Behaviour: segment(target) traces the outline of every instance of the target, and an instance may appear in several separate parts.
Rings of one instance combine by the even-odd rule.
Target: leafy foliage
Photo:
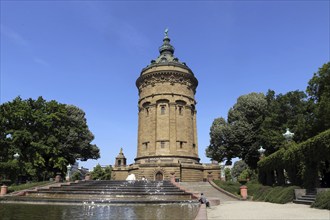
[[[91,173],[92,179],[95,180],[111,180],[111,174],[112,170],[110,166],[106,166],[105,168],[102,168],[100,164],[96,165]]]
[[[318,132],[321,132],[325,130],[330,128],[330,61],[321,67],[317,73],[314,73],[314,75],[308,84],[307,91],[310,96],[310,99],[316,104],[314,112],[316,116],[316,121],[314,129]]]
[[[306,141],[299,144],[291,143],[285,147],[258,162],[259,170],[259,179],[262,183],[270,185],[274,184],[276,180],[274,178],[274,171],[279,171],[284,169],[288,172],[288,176],[291,183],[298,185],[304,184],[303,185],[308,188],[312,188],[318,185],[318,172],[326,174],[330,171],[329,163],[330,161],[330,129],[312,138],[311,138]],[[326,184],[330,184],[328,179]]]
[[[74,106],[70,105],[61,104],[53,100],[48,102],[41,97],[36,100],[30,99],[22,100],[19,96],[12,101],[0,105],[0,170],[3,177],[13,178],[22,178],[40,180],[47,179],[54,176],[56,172],[65,173],[67,164],[72,164],[78,159],[83,160],[99,158],[99,150],[96,145],[90,144],[94,137],[88,128],[84,112],[80,109]],[[19,158],[15,159],[12,155],[19,153]]]
[[[312,111],[313,109],[310,102],[308,101],[305,93],[301,91],[295,91],[289,92],[283,95],[281,94],[275,96],[275,91],[269,90],[266,96],[267,102],[267,109],[264,120],[261,126],[260,131],[258,135],[260,140],[260,144],[266,148],[265,155],[269,155],[274,152],[280,149],[284,145],[285,141],[283,136],[283,132],[286,128],[290,128],[291,131],[294,132],[294,140],[298,143],[306,140],[312,136],[311,130],[311,126],[313,122],[313,116]]]
[[[71,179],[73,180],[71,181],[81,180],[82,178],[82,174],[78,171],[77,171],[73,173]]]
[[[235,157],[241,157],[250,167],[255,168],[259,157],[258,151],[260,144],[257,135],[264,116],[267,104],[265,97],[262,93],[250,93],[250,94],[241,96],[237,99],[237,103],[229,110],[227,123],[223,118],[217,119],[213,122],[210,133],[211,140],[210,145],[206,150],[206,155],[215,160],[221,161],[225,160],[230,161]]]
[[[237,179],[238,179],[238,178],[242,172],[248,168],[248,165],[242,160],[237,161],[235,162],[233,167],[231,171],[233,177]]]
[[[228,167],[224,169],[225,175],[226,182],[227,181],[232,181],[232,178],[231,171]]]
[[[250,168],[254,170],[259,159],[260,159],[257,150],[261,145],[266,150],[264,154],[270,158],[264,162],[263,166],[268,168],[259,174],[259,178],[263,183],[272,184],[276,173],[277,178],[276,182],[280,185],[285,185],[285,175],[290,179],[291,183],[299,185],[303,183],[310,186],[316,184],[309,181],[314,181],[319,171],[326,185],[330,185],[330,161],[326,159],[316,162],[318,157],[307,157],[303,152],[296,150],[297,146],[290,146],[282,135],[287,127],[294,133],[293,142],[299,144],[305,142],[312,146],[316,146],[310,142],[306,142],[320,133],[330,129],[330,61],[322,66],[309,82],[307,89],[308,96],[303,91],[291,91],[285,94],[280,94],[276,95],[274,90],[269,90],[265,96],[260,93],[252,93],[238,97],[236,104],[229,110],[227,121],[223,118],[215,119],[211,127],[210,134],[210,144],[206,150],[206,155],[214,160],[230,162],[232,158],[237,157],[241,158]],[[319,154],[327,154],[327,147],[320,149]],[[315,156],[315,149],[309,153]],[[295,155],[288,152],[295,152],[298,154]],[[307,176],[313,177],[308,179]]]
[[[248,188],[248,192],[249,198],[258,201],[262,201],[276,203],[284,204],[287,203],[292,202],[294,198],[294,189],[300,188],[296,186],[281,187],[277,187],[265,186],[261,184],[257,183],[253,181],[249,181],[246,185]],[[215,183],[221,188],[235,195],[239,195],[240,189],[240,184],[236,182],[226,182],[218,180],[214,180]]]
[[[330,190],[328,190],[326,191],[320,192],[317,194],[315,202],[311,206],[315,208],[326,209],[330,210]]]

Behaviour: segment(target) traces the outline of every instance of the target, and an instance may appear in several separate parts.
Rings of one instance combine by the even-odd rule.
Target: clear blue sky
[[[158,48],[162,43],[164,29],[168,27],[172,45],[176,48],[175,55],[192,69],[199,81],[196,95],[197,103],[197,119],[199,146],[199,155],[203,162],[210,161],[205,156],[205,149],[209,142],[209,129],[214,119],[221,116],[226,118],[229,108],[233,106],[240,95],[256,92],[267,92],[268,88],[280,93],[296,90],[305,90],[309,79],[329,58],[329,1],[281,1],[137,1],[1,1],[1,103],[8,102],[18,96],[35,99],[39,96],[63,103],[76,105],[85,111],[88,124],[95,137],[94,143],[101,149],[101,158],[95,162],[91,160],[80,165],[91,168],[98,163],[102,165],[114,164],[114,160],[122,146],[129,163],[133,163],[136,155],[138,111],[137,107],[138,93],[135,82],[143,68],[159,55]]]

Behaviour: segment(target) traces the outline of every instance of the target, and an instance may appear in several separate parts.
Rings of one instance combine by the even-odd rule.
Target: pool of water
[[[40,204],[36,205],[32,204],[14,204],[0,203],[0,219],[5,220],[13,220],[11,219],[20,220],[60,220],[79,219],[86,220],[93,219],[97,220],[110,219],[169,219],[173,220],[176,219],[194,219],[197,214],[198,208],[198,204],[194,203],[190,204],[189,203],[167,204],[158,204],[118,205],[97,205],[92,203],[81,205],[44,205]]]

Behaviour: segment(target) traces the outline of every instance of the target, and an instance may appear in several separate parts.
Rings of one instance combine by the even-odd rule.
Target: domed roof
[[[185,62],[182,62],[176,57],[174,55],[175,48],[170,44],[170,39],[168,35],[168,29],[166,29],[165,32],[165,36],[163,40],[163,44],[159,47],[159,51],[160,55],[155,60],[151,60],[151,62],[147,67],[142,70],[142,72],[145,71],[145,70],[155,66],[170,65],[179,66],[183,68],[188,69],[192,74],[192,72]]]

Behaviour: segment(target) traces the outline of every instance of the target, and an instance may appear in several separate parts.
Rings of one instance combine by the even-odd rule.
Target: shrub
[[[82,178],[81,173],[79,171],[75,171],[77,172],[73,173],[72,178],[71,176],[72,181],[81,180]]]
[[[278,187],[265,186],[254,181],[251,181],[246,184],[248,188],[248,192],[249,198],[252,198],[253,200],[284,204],[285,203],[292,202],[294,198],[294,189],[300,188],[296,186],[283,187],[277,186]],[[221,188],[233,194],[238,195],[239,195],[240,188],[240,184],[233,182],[226,182],[217,180],[213,181]]]
[[[235,195],[239,195],[240,194],[239,191],[240,184],[236,182],[226,181],[227,182],[219,180],[214,180],[214,183],[224,190],[229,192]]]
[[[15,192],[13,191],[18,191],[27,189],[39,186],[43,186],[52,183],[48,181],[44,181],[42,182],[34,182],[28,183],[17,185],[12,185],[8,187],[8,193]]]
[[[312,207],[322,209],[326,209],[330,210],[330,190],[322,192],[320,192],[317,194],[315,202],[312,205]]]

